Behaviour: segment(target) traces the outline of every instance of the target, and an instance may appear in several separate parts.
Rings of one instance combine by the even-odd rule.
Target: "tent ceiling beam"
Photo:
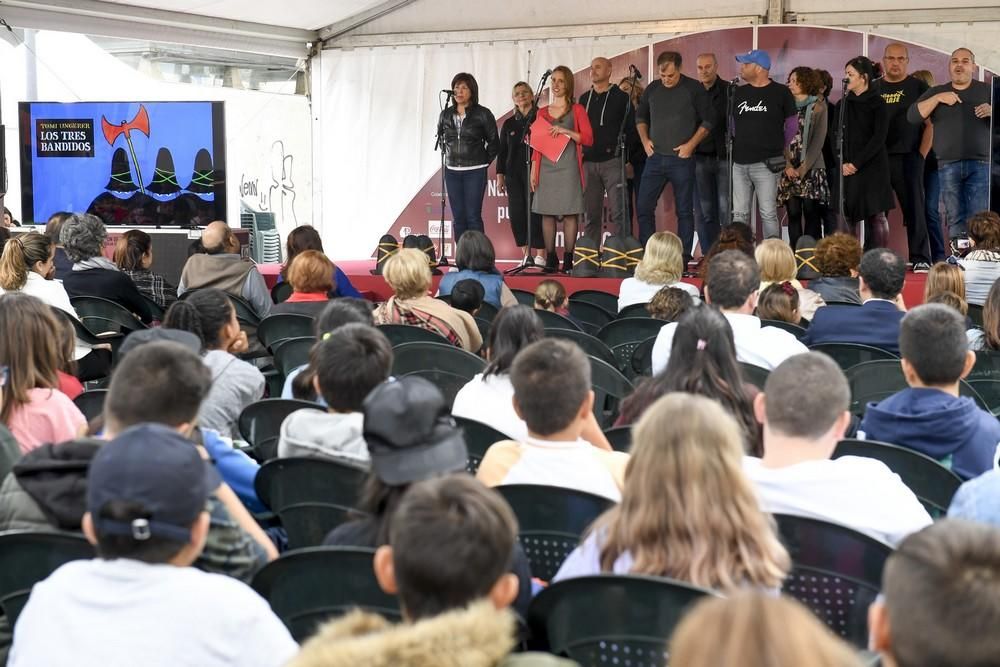
[[[864,10],[855,10],[848,12],[806,12],[790,14],[789,19],[794,18],[794,23],[830,26],[867,26],[925,24],[974,23],[988,21],[995,21],[1000,14],[1000,6],[992,7],[976,7],[937,9]]]
[[[324,42],[336,38],[383,17],[416,1],[417,0],[386,0],[378,5],[348,18],[325,27],[319,31],[319,39]]]

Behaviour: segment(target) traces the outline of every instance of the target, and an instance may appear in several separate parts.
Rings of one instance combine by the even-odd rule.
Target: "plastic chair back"
[[[779,320],[771,320],[761,319],[761,327],[768,326],[778,328],[793,334],[797,339],[801,339],[806,333],[806,329],[799,325]]]
[[[983,306],[981,305],[969,303],[967,313],[974,326],[981,328],[984,326]]]
[[[892,550],[888,545],[844,526],[808,518],[775,514],[780,536],[788,551],[794,566],[783,586],[783,592],[803,603],[836,634],[861,649],[868,646],[867,614],[869,607],[879,593],[884,565]]]
[[[476,474],[480,463],[489,447],[496,442],[513,439],[508,435],[503,433],[482,422],[461,417],[454,417],[456,424],[462,429],[467,449],[467,459],[466,470],[471,474]]]
[[[610,428],[617,418],[621,402],[633,389],[631,382],[614,366],[592,356],[587,356],[591,364],[591,376],[592,388],[595,393],[595,397],[593,410],[597,420],[602,429]]]
[[[514,288],[510,288],[512,293],[520,305],[526,305],[533,308],[534,306],[534,293],[526,290]]]
[[[257,328],[257,335],[259,340],[264,347],[270,349],[278,342],[293,338],[309,337],[314,335],[315,319],[306,315],[287,313],[280,313],[263,318]]]
[[[276,304],[284,302],[291,296],[294,290],[289,282],[283,281],[275,284],[270,291],[272,302]]]
[[[266,566],[253,578],[252,588],[268,601],[275,615],[282,620],[295,640],[300,643],[315,633],[322,623],[357,608],[380,615],[393,622],[401,621],[398,598],[381,591],[373,571],[374,549],[353,547],[316,547],[287,552]]]
[[[94,547],[81,536],[50,532],[43,533],[39,532],[10,531],[0,533],[0,605],[10,627],[13,628],[30,595],[33,585],[46,578],[65,563],[76,560],[93,559],[96,555]]]
[[[390,343],[394,347],[403,343],[420,342],[428,342],[442,344],[449,344],[447,339],[443,336],[431,330],[416,326],[403,324],[383,324],[377,325],[377,329],[383,333],[388,339]]]
[[[599,307],[613,319],[613,315],[617,313],[618,307],[618,299],[616,295],[604,291],[587,289],[589,290],[580,290],[575,292],[569,296],[570,311],[572,312],[572,302],[584,302],[592,304]]]
[[[988,350],[976,351],[976,362],[971,372],[966,378],[966,380],[1000,380],[1000,351]]]
[[[541,485],[515,484],[495,487],[512,508],[518,520],[519,530],[519,540],[531,564],[532,575],[544,581],[551,581],[567,556],[579,545],[581,537],[589,526],[605,511],[614,505],[613,501],[600,496],[568,488]]]
[[[571,341],[575,343],[587,354],[602,360],[612,365],[616,365],[617,362],[613,353],[603,342],[591,335],[575,329],[564,329],[553,328],[545,330],[545,336],[552,338],[558,338]]]
[[[636,317],[647,318],[651,317],[647,307],[649,303],[635,303],[627,306],[617,313],[617,319],[631,318]]]
[[[809,350],[827,354],[845,371],[858,364],[870,361],[900,359],[897,355],[883,349],[867,345],[851,343],[823,343],[810,346]]]
[[[302,337],[285,339],[277,342],[273,354],[274,364],[283,377],[287,377],[295,368],[308,364],[311,351],[317,340],[312,335]]]
[[[659,331],[668,322],[651,318],[630,317],[617,319],[604,326],[598,333],[596,337],[604,342],[616,356],[618,370],[625,374],[630,369],[632,356],[635,349],[639,344],[650,337],[655,337]]]
[[[534,313],[538,316],[546,330],[557,328],[582,331],[581,327],[574,321],[564,316],[554,312],[539,309],[535,309]]]
[[[365,470],[345,464],[323,459],[294,457],[271,460],[264,464],[256,475],[254,487],[262,503],[278,515],[288,535],[289,548],[294,549],[320,545],[328,532],[346,520],[356,504],[360,488],[368,474]]]
[[[133,315],[128,309],[113,301],[95,296],[79,296],[71,297],[70,301],[83,323],[89,330],[101,333],[109,331],[126,334],[130,332],[148,328],[145,324]]]
[[[101,415],[103,411],[104,404],[108,391],[107,389],[92,389],[79,394],[73,401],[84,415],[88,422]]]
[[[908,387],[900,363],[893,360],[864,362],[847,370],[845,374],[850,385],[852,396],[851,412],[863,416],[869,403],[876,403]],[[959,383],[959,395],[972,398],[981,409],[989,411],[988,405],[973,387],[962,379]]]
[[[971,380],[967,378],[964,382],[981,397],[990,412],[995,416],[1000,415],[1000,378],[992,379],[973,379]]]
[[[744,381],[753,385],[763,391],[766,381],[770,374],[770,371],[759,366],[745,362],[738,362]]]
[[[604,326],[615,319],[614,315],[601,307],[592,303],[584,301],[575,301],[570,299],[568,303],[568,310],[571,316],[580,323],[581,328],[588,333],[592,334],[597,332]]]
[[[852,439],[846,439],[839,442],[831,458],[835,459],[845,456],[857,456],[871,458],[881,461],[891,470],[897,474],[934,518],[942,518],[946,515],[952,499],[962,482],[960,477],[937,461],[917,451],[889,443]]]
[[[491,322],[499,312],[499,310],[494,304],[484,301],[476,315],[478,317]]]
[[[236,311],[237,319],[241,324],[256,328],[261,322],[261,318],[254,310],[250,303],[241,297],[227,292],[226,294]]]
[[[631,431],[633,426],[628,425],[624,426],[614,427],[604,431],[604,434],[615,451],[629,452],[631,446],[632,436]]]
[[[630,372],[625,375],[633,381],[640,377],[650,377],[653,375],[652,366],[652,354],[657,336],[651,336],[637,345],[633,351],[630,363]]]
[[[312,402],[293,399],[272,398],[258,401],[247,406],[241,413],[238,419],[238,427],[241,437],[252,446],[254,457],[263,462],[276,457],[281,424],[287,416],[298,410],[306,408],[319,409],[318,405]]]
[[[395,346],[392,374],[397,377],[409,375],[419,375],[431,381],[442,392],[448,405],[452,404],[459,390],[485,369],[486,363],[482,358],[446,343],[414,342]]]

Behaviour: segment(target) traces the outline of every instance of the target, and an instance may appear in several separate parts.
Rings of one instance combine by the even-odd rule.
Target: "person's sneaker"
[[[917,262],[913,264],[913,273],[928,273],[930,269],[930,265],[926,262]]]

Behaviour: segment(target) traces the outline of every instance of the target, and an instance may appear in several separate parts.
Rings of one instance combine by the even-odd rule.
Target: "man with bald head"
[[[966,220],[975,213],[989,208],[991,90],[989,85],[977,80],[978,69],[973,52],[966,48],[960,48],[951,53],[949,65],[950,82],[929,88],[907,112],[911,123],[919,124],[929,119],[933,127],[933,148],[938,160],[942,202],[950,238],[955,239],[967,236]]]
[[[241,258],[241,244],[225,221],[216,221],[209,224],[202,233],[201,241],[206,253],[192,255],[184,266],[177,290],[179,296],[188,290],[207,288],[217,288],[246,300],[261,319],[269,314],[272,303],[270,293],[262,276],[251,261]]]
[[[604,203],[606,191],[611,215],[611,230],[616,234],[631,231],[623,228],[625,217],[623,191],[625,184],[622,178],[622,156],[617,149],[619,131],[624,127],[626,133],[626,145],[638,145],[632,106],[628,95],[610,82],[612,67],[611,61],[603,57],[595,57],[591,64],[592,87],[580,97],[579,102],[587,111],[594,135],[593,145],[584,148],[583,155],[586,185],[584,195],[586,214],[585,234],[600,245],[602,238]]]
[[[710,134],[697,147],[695,152],[696,168],[696,205],[700,207],[700,222],[698,226],[698,235],[703,257],[714,243],[723,227],[730,225],[729,173],[727,155],[725,120],[727,109],[727,98],[730,88],[729,84],[718,76],[719,65],[715,53],[703,53],[698,55],[696,60],[697,76],[709,96],[716,121]]]

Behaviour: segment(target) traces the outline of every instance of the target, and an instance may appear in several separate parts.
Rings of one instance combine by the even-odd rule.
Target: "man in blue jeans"
[[[977,69],[973,52],[966,48],[959,48],[951,54],[949,66],[951,82],[928,89],[908,111],[907,118],[912,123],[920,123],[929,118],[933,126],[933,150],[937,157],[942,201],[950,238],[964,237],[967,233],[966,220],[974,213],[989,208],[989,170],[991,99],[990,86],[974,79]]]
[[[769,55],[764,50],[753,50],[735,58],[740,64],[740,76],[747,84],[736,88],[733,94],[733,117],[729,120],[733,128],[733,221],[749,224],[752,195],[755,190],[763,228],[763,238],[781,238],[781,230],[777,215],[777,189],[780,173],[785,169],[784,150],[797,132],[797,113],[795,100],[788,88],[771,80],[769,74],[771,63]]]
[[[647,157],[637,201],[638,220],[640,240],[643,245],[656,230],[655,211],[660,196],[668,181],[673,185],[678,234],[682,242],[685,267],[691,258],[694,234],[694,218],[695,148],[709,134],[713,124],[713,111],[704,87],[696,80],[681,74],[682,57],[678,52],[665,51],[657,57],[659,79],[650,83],[643,95],[636,112],[637,130]]]
[[[699,144],[696,151],[696,190],[700,206],[701,221],[698,227],[699,242],[704,256],[717,238],[721,229],[730,223],[731,205],[729,194],[729,176],[725,124],[728,96],[731,92],[729,83],[718,76],[718,62],[714,53],[699,54],[696,61],[698,77],[710,99],[715,116],[713,128],[708,138]]]

